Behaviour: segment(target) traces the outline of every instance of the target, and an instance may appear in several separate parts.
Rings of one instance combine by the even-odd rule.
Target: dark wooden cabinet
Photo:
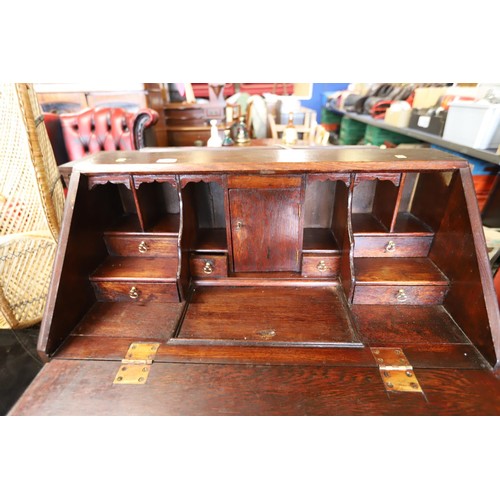
[[[47,364],[11,414],[499,414],[500,325],[499,316],[470,170],[464,160],[437,151],[348,149],[300,150],[257,149],[208,150],[203,148],[186,151],[103,153],[75,163],[55,268],[38,347]]]

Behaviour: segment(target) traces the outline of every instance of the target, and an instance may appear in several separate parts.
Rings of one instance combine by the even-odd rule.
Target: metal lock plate
[[[140,385],[146,383],[151,367],[151,365],[160,345],[159,343],[142,343],[138,342],[131,344],[114,379],[113,384],[119,384]]]
[[[420,385],[414,373],[413,368],[404,354],[401,348],[371,348],[371,351],[379,367],[381,377],[388,392],[416,392],[423,393]]]

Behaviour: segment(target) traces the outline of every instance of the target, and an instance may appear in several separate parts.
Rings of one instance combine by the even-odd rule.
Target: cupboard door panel
[[[234,272],[300,271],[300,205],[301,201],[300,188],[294,189],[229,189],[234,268]]]

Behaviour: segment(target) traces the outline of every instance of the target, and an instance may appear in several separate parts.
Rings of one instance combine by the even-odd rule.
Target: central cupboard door
[[[234,271],[242,272],[300,271],[301,228],[300,215],[301,192],[299,188],[285,189],[229,189],[231,229]]]

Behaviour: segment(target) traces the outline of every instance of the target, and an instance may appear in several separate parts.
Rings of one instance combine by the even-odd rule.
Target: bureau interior
[[[232,176],[222,175],[80,175],[67,236],[50,324],[42,345],[45,353],[53,353],[68,334],[141,338],[176,343],[274,344],[332,346],[358,346],[380,340],[368,323],[387,328],[388,318],[396,318],[401,330],[391,342],[482,342],[491,360],[493,353],[487,338],[488,320],[461,176],[458,170],[410,172]],[[425,316],[428,335],[412,335],[410,331]]]

